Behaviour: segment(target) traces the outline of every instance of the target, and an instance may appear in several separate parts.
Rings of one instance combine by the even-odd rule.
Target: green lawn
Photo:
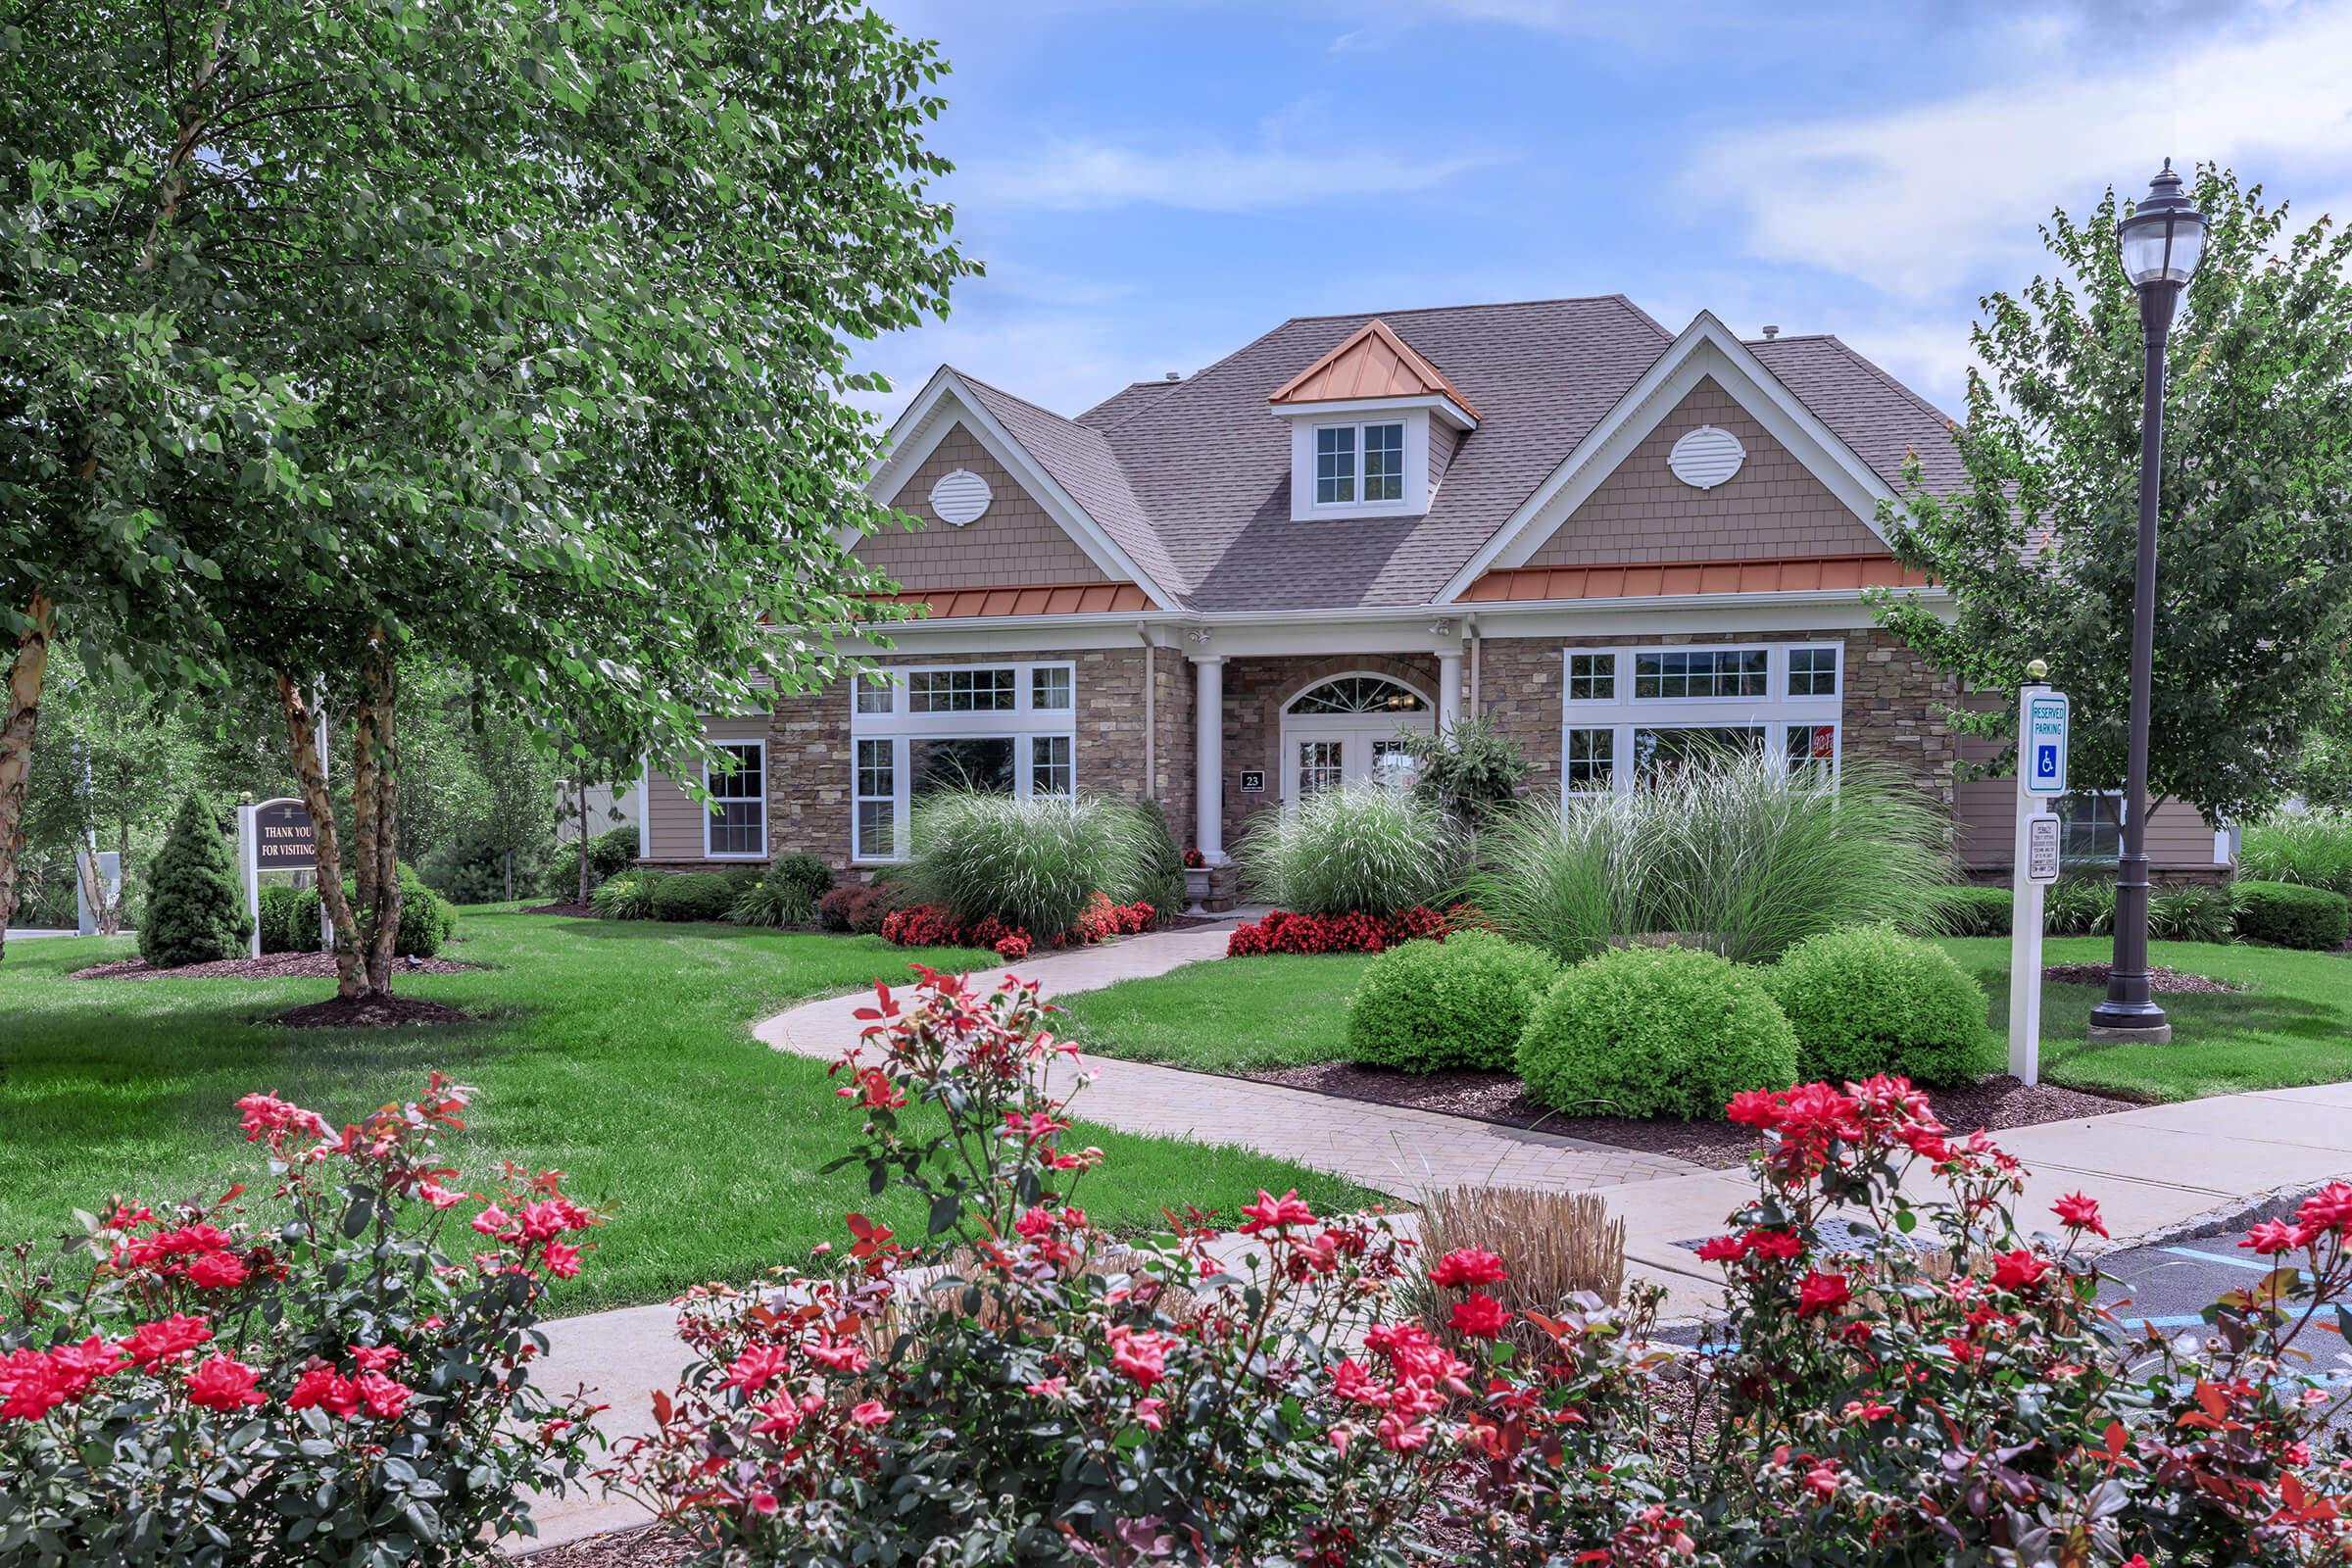
[[[2231,995],[2170,994],[2160,999],[2176,1024],[2174,1045],[2089,1047],[2082,1037],[2086,1015],[2101,993],[2091,986],[2048,984],[2043,991],[2042,1072],[2051,1081],[2173,1101],[2239,1091],[2352,1080],[2352,956],[2253,947],[2154,943],[2154,962],[2249,988]],[[1338,1060],[1343,1054],[1346,1004],[1369,959],[1355,956],[1257,957],[1192,966],[1154,979],[1132,981],[1072,999],[1066,1027],[1092,1051],[1210,1070],[1238,1071]],[[2006,1033],[2009,941],[2004,938],[1948,939],[1941,944],[1985,986],[1995,1032]],[[2047,941],[2045,962],[2106,962],[2113,945],[2106,937]]]
[[[408,1093],[435,1066],[482,1090],[458,1155],[468,1177],[485,1180],[502,1157],[564,1170],[574,1196],[609,1202],[615,1216],[560,1311],[660,1299],[698,1280],[748,1277],[838,1236],[845,1211],[867,1208],[913,1235],[921,1217],[895,1202],[869,1203],[860,1171],[818,1175],[856,1130],[855,1113],[833,1097],[823,1063],[767,1050],[749,1035],[750,1023],[796,1001],[906,976],[908,961],[997,966],[990,954],[896,950],[876,939],[765,933],[729,927],[623,924],[468,910],[447,957],[493,966],[479,974],[403,977],[398,988],[482,1014],[478,1026],[388,1031],[282,1031],[255,1021],[328,993],[321,980],[69,981],[66,972],[130,954],[127,939],[48,939],[11,944],[0,971],[0,1241],[52,1237],[116,1191],[152,1199],[215,1192],[259,1170],[254,1152],[237,1138],[233,1101],[253,1089],[274,1090],[340,1122]],[[1349,1185],[1264,1157],[1081,1126],[1077,1136],[1110,1155],[1080,1191],[1090,1212],[1115,1225],[1150,1225],[1165,1203],[1233,1208],[1259,1188],[1297,1187],[1321,1207],[1364,1201]]]

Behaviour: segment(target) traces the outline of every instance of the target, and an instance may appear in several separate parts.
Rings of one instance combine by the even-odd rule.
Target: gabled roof
[[[1375,318],[1275,391],[1267,401],[1276,407],[1329,402],[1437,396],[1449,399],[1475,419],[1478,410],[1435,365],[1399,337],[1384,320]]]

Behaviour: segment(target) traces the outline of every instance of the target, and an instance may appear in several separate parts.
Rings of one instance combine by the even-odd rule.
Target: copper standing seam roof
[[[1633,564],[1491,569],[1473,582],[1462,596],[1463,603],[1481,603],[1860,589],[1870,587],[1921,587],[1933,585],[1928,573],[1903,567],[1892,555],[1850,555],[1685,564]]]
[[[1275,406],[1317,402],[1444,395],[1476,419],[1477,409],[1435,365],[1399,338],[1382,319],[1373,318],[1276,391],[1267,401]]]
[[[1141,612],[1155,608],[1144,590],[1133,582],[1116,582],[913,590],[870,596],[876,601],[914,607],[932,620],[970,617]]]

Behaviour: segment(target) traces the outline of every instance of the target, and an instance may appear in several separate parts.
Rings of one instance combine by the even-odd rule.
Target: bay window
[[[1022,798],[1076,793],[1074,663],[1062,662],[924,666],[895,666],[858,684],[853,703],[853,859],[867,863],[904,860],[908,855],[907,822],[912,809],[927,795],[944,789],[969,789]]]
[[[1841,748],[1842,644],[1841,643],[1658,646],[1567,650],[1563,656],[1562,794],[1625,791],[1669,777],[1711,756],[1748,754],[1768,758],[1788,767],[1835,775]]]

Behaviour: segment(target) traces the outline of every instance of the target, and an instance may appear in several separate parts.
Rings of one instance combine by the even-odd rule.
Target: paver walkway
[[[1088,1054],[1061,1071],[1098,1075],[1072,1104],[1075,1116],[1122,1131],[1238,1146],[1340,1175],[1407,1200],[1444,1187],[1485,1184],[1566,1191],[1603,1188],[1689,1174],[1698,1167],[1671,1157],[1432,1112],[1347,1100],[1282,1086]],[[1040,982],[1048,1001],[1222,956],[1229,929],[1219,926],[1152,934],[1021,963],[1019,974]],[[855,1044],[862,1027],[853,1014],[872,1002],[869,994],[805,1004],[757,1025],[755,1035],[776,1048],[831,1061]]]

